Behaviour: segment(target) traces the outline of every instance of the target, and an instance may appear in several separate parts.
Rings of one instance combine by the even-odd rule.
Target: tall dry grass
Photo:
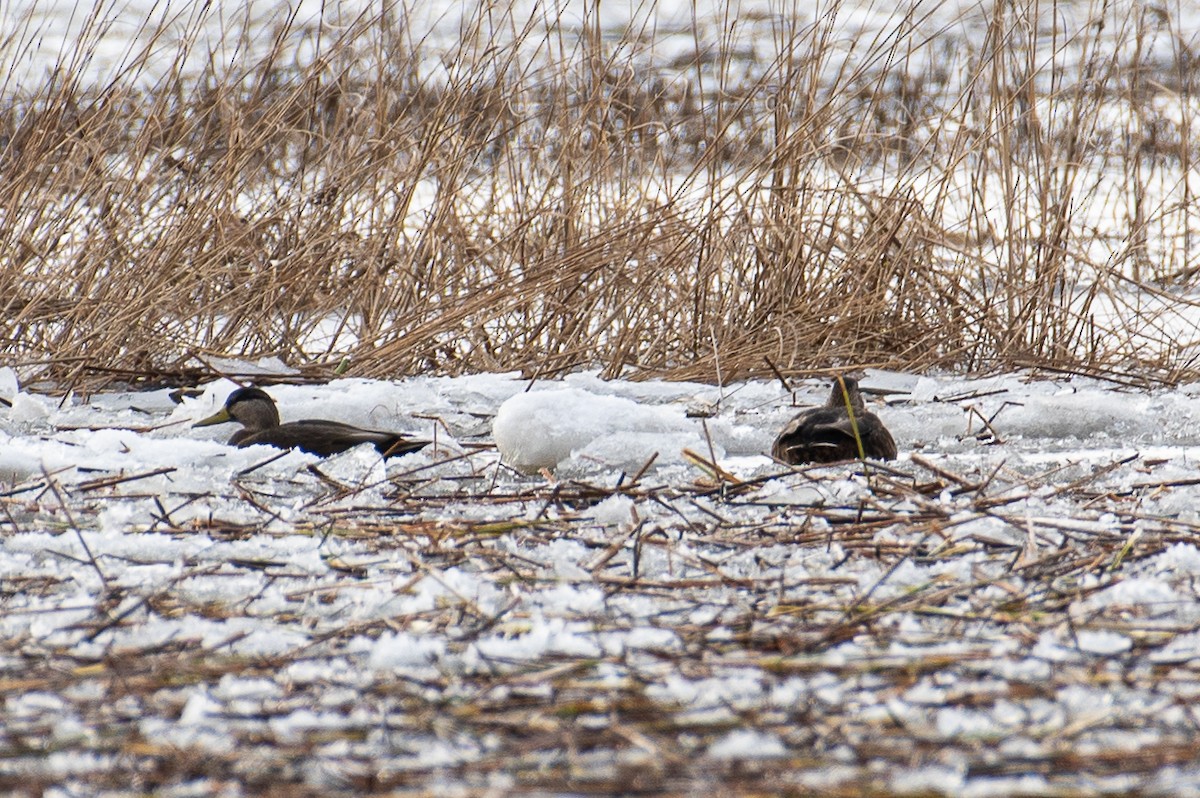
[[[1193,181],[1194,37],[1167,8],[1019,0],[953,10],[945,3],[912,3],[873,27],[854,28],[856,4],[843,0],[816,18],[800,3],[789,11],[694,19],[694,27],[656,29],[653,19],[614,31],[588,5],[579,13],[484,4],[451,36],[422,33],[412,6],[320,24],[283,16],[231,26],[215,41],[205,17],[145,19],[136,46],[111,67],[96,69],[120,10],[99,5],[48,72],[25,68],[44,27],[30,12],[0,42],[0,168],[0,344],[6,361],[62,383],[190,379],[206,372],[212,355],[276,356],[316,377],[516,369],[545,377],[587,365],[610,375],[719,378],[847,366],[982,369],[1027,365],[1181,379],[1196,373],[1197,342],[1190,242],[1197,215]]]

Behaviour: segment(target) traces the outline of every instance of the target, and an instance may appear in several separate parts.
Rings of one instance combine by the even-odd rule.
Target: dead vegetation
[[[1172,381],[1196,372],[1189,248],[1197,213],[1189,182],[1195,105],[1189,34],[1168,10],[1000,3],[991,15],[927,4],[897,10],[880,29],[854,29],[837,3],[825,14],[698,21],[695,34],[642,25],[607,31],[595,15],[514,17],[507,7],[484,5],[453,34],[423,35],[410,7],[321,25],[282,16],[206,39],[205,18],[146,20],[138,46],[109,71],[93,69],[109,17],[99,8],[51,73],[21,68],[41,29],[30,15],[0,45],[11,72],[0,78],[0,349],[58,383],[194,379],[210,355],[277,356],[317,377],[517,369],[546,377],[587,364],[610,375],[727,378],[768,373],[763,357],[787,371],[851,364],[923,369],[1047,364],[1084,371],[1139,371]]]
[[[155,490],[163,470],[71,483],[46,473],[0,494],[6,537],[44,529],[51,536],[29,574],[5,579],[5,619],[16,631],[4,640],[0,683],[9,691],[0,785],[22,796],[53,786],[127,794],[218,787],[252,795],[318,795],[336,789],[371,795],[495,794],[786,795],[942,795],[989,782],[1010,794],[1090,795],[1106,789],[1151,794],[1194,779],[1197,678],[1193,575],[1158,570],[1154,561],[1176,543],[1195,544],[1197,525],[1153,511],[1154,497],[1188,484],[1153,474],[1155,464],[1136,455],[1089,468],[1023,469],[1014,462],[960,469],[953,458],[916,456],[897,467],[853,465],[771,472],[754,479],[661,485],[654,475],[609,486],[581,480],[517,482],[493,473],[494,457],[473,454],[459,478],[425,466],[370,485],[340,483],[327,462],[291,474],[245,473],[214,497]],[[73,545],[106,506],[151,495],[160,502],[135,556]],[[748,733],[782,746],[776,756],[721,757],[721,745]],[[1179,593],[1159,604],[1119,589],[1146,579],[1171,579]],[[308,496],[287,533],[274,527],[281,492]],[[1074,515],[1034,514],[1050,485],[1071,504]],[[51,633],[27,620],[60,607],[79,618]],[[615,498],[629,508],[623,523],[602,524],[595,508]],[[372,659],[394,635],[404,635],[394,667]],[[319,539],[325,570],[313,572],[308,552]],[[183,520],[197,499],[221,510]],[[43,558],[75,560],[83,578]],[[553,603],[559,591],[574,597],[568,607]]]

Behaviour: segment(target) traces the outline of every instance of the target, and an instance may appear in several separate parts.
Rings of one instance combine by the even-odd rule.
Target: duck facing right
[[[891,460],[897,457],[896,445],[890,433],[879,418],[867,410],[856,379],[840,376],[835,378],[829,398],[824,406],[801,411],[783,429],[772,444],[772,457],[790,465],[831,463],[861,458]]]

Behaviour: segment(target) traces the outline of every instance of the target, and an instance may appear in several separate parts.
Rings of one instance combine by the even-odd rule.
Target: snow
[[[739,760],[784,757],[787,753],[786,748],[780,739],[774,735],[761,733],[751,730],[736,730],[729,733],[709,747],[708,755],[714,759]]]
[[[556,468],[568,461],[578,470],[590,470],[589,464],[601,464],[610,468],[636,469],[655,456],[665,458],[664,462],[679,463],[683,461],[681,453],[686,447],[707,452],[705,432],[702,423],[686,418],[686,408],[640,404],[624,397],[598,394],[575,388],[522,392],[511,397],[498,408],[493,426],[493,435],[503,461],[524,472]],[[724,449],[717,446],[716,453],[723,455]]]
[[[945,748],[923,767],[895,764],[894,785],[951,785],[955,793],[992,794],[1027,782],[969,775],[954,764],[982,741],[1001,740],[1012,755],[1033,760],[1062,745],[1093,753],[1190,741],[1192,721],[1171,702],[1200,696],[1194,674],[1200,617],[1194,386],[1136,391],[1085,378],[1042,379],[1022,372],[982,378],[867,372],[862,381],[870,405],[897,437],[902,457],[885,472],[853,463],[812,469],[782,468],[763,454],[774,434],[797,409],[824,401],[824,381],[806,380],[787,394],[770,381],[730,384],[605,381],[586,373],[532,386],[514,373],[269,386],[285,418],[322,416],[437,437],[437,446],[386,463],[368,446],[330,458],[224,445],[228,431],[189,426],[221,404],[232,383],[221,379],[176,406],[164,391],[57,396],[28,393],[11,370],[0,375],[13,407],[0,407],[0,676],[32,680],[4,700],[5,740],[41,734],[96,758],[33,760],[10,751],[8,770],[61,781],[109,772],[100,725],[233,762],[250,746],[264,760],[319,740],[304,771],[314,785],[352,759],[423,773],[460,762],[493,774],[486,751],[509,751],[491,712],[568,701],[588,729],[605,730],[618,693],[690,730],[677,740],[702,762],[781,761],[823,750],[825,779],[855,778],[858,741],[873,734],[906,745],[894,723]],[[446,706],[474,707],[451,736],[429,736],[427,722]],[[139,691],[114,697],[107,670],[147,664]],[[746,484],[726,487],[679,453],[686,446]],[[533,756],[554,762],[563,719],[552,712],[528,723],[558,729]],[[1125,781],[1063,773],[1044,785],[1128,786]],[[1168,783],[1200,790],[1199,770],[1178,769]],[[614,765],[603,749],[588,754],[597,773]],[[932,467],[956,476],[929,491]],[[702,404],[714,412],[702,421],[687,414]]]
[[[431,639],[402,632],[400,633],[385,633],[372,643],[366,645],[369,655],[369,666],[376,669],[387,669],[408,667],[426,664],[445,654],[445,641],[438,639]]]
[[[219,379],[176,406],[165,391],[57,396],[22,390],[20,369],[0,368],[0,677],[0,788],[38,783],[48,796],[130,790],[131,774],[172,773],[172,756],[187,764],[163,794],[232,793],[230,774],[279,790],[292,779],[321,794],[360,784],[413,785],[435,794],[574,789],[544,775],[566,771],[592,793],[629,775],[712,786],[711,773],[775,767],[765,782],[778,791],[866,789],[968,795],[1123,793],[1200,794],[1194,739],[1199,648],[1200,384],[1139,390],[1097,380],[1017,373],[974,376],[868,371],[862,387],[902,449],[894,470],[850,464],[817,469],[783,469],[764,456],[775,433],[797,409],[824,402],[828,385],[809,379],[788,394],[775,381],[725,384],[607,381],[590,372],[532,384],[514,373],[269,385],[284,418],[325,417],[436,440],[427,450],[385,462],[367,445],[332,458],[224,445],[232,429],[190,427],[217,409],[237,383]],[[268,30],[294,10],[301,39],[320,21],[332,32],[366,4],[173,4],[124,8],[85,64],[70,43],[89,15],[22,0],[6,5],[0,29],[13,42],[30,41],[6,77],[8,89],[36,87],[56,63],[104,84],[149,38],[218,69],[275,44],[273,37],[237,37],[242,23]],[[659,5],[602,3],[603,31],[647,29],[645,59],[664,64],[719,36],[747,47],[747,65],[772,63],[779,12],[771,3]],[[1132,310],[1102,295],[1088,313],[1129,335],[1178,340],[1182,361],[1195,346],[1195,316],[1147,293]],[[852,71],[860,65],[850,45],[895,30],[908,5],[868,4],[839,14],[828,45],[847,54],[818,68]],[[992,14],[972,3],[921,5],[918,23],[957,42],[979,42]],[[472,6],[410,8],[410,36],[456,37]],[[1082,164],[1100,199],[1076,211],[1104,231],[1128,205],[1103,200],[1124,177]],[[300,375],[279,360],[206,359],[214,370],[248,379],[298,381]],[[1159,50],[1187,40],[1198,13],[1185,2],[1161,35],[1135,44]],[[1093,9],[1070,3],[1049,8],[1040,23],[1080,31]],[[1156,188],[1156,204],[1182,207],[1188,178]],[[719,483],[683,451],[714,461],[745,484]],[[1098,235],[1080,262],[1109,263],[1111,239]],[[1031,52],[1031,62],[1070,69],[1074,43],[1053,59]],[[497,26],[547,13],[520,2]],[[923,49],[905,60],[915,76],[929,70]],[[167,33],[127,26],[155,15]],[[1183,102],[1156,109],[1171,118],[1189,113]],[[567,32],[583,6],[564,5]],[[1073,769],[1094,757],[1109,769]],[[985,185],[984,208],[1001,207]],[[1024,240],[999,226],[1000,241]]]

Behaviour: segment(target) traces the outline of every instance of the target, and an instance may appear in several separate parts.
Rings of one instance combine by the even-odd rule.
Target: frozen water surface
[[[1044,379],[1017,373],[978,379],[868,372],[862,382],[873,410],[892,428],[903,455],[896,463],[785,469],[761,454],[791,413],[825,399],[824,382],[730,384],[603,381],[588,373],[533,386],[514,374],[270,386],[284,418],[329,417],[437,438],[435,447],[384,463],[369,446],[330,458],[224,445],[232,427],[190,427],[221,404],[234,383],[217,380],[177,406],[165,392],[53,396],[26,393],[11,368],[0,372],[0,678],[5,679],[0,783],[78,788],[97,779],[117,786],[129,760],[176,788],[261,765],[237,778],[250,793],[280,779],[315,791],[365,784],[555,792],[639,784],[662,790],[721,774],[804,790],[870,782],[881,790],[971,794],[1198,790],[1192,702],[1200,696],[1196,428],[1200,398],[1193,386],[1139,390],[1082,378]],[[504,462],[514,451],[539,453],[519,469]]]

